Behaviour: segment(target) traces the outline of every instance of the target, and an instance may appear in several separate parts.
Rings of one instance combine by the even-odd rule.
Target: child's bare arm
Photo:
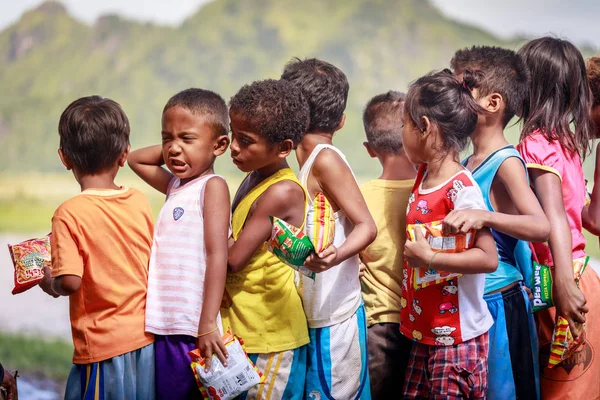
[[[167,192],[168,186],[173,176],[168,170],[162,167],[164,163],[161,144],[136,150],[130,153],[127,160],[130,167],[138,176],[151,186],[162,193],[166,194]]]
[[[583,227],[590,232],[596,235],[600,235],[600,144],[599,142],[596,152],[596,160],[594,176],[594,186],[592,191],[590,204],[584,207],[582,214]]]
[[[229,250],[228,265],[231,272],[238,272],[244,268],[258,249],[270,236],[272,229],[272,225],[269,216],[275,216],[295,226],[301,226],[305,216],[305,193],[299,185],[290,181],[282,181],[268,188],[256,202],[255,208],[247,220],[241,233]]]
[[[214,352],[221,361],[226,366],[227,351],[221,339],[221,335],[218,329],[217,318],[224,291],[227,269],[228,243],[230,219],[230,213],[229,206],[230,202],[228,186],[225,181],[219,178],[213,178],[208,181],[205,189],[203,213],[204,219],[204,234],[206,249],[206,267],[203,304],[198,329],[197,345],[203,357],[206,357],[206,370],[210,369],[211,357]]]
[[[531,169],[530,173],[536,194],[552,227],[549,240],[549,244],[554,264],[554,280],[553,291],[557,314],[566,318],[574,336],[578,337],[581,332],[581,326],[586,320],[584,315],[588,310],[585,297],[574,281],[572,251],[572,240],[571,231],[564,206],[560,178],[553,173],[536,169]]]
[[[51,272],[50,268],[46,267],[44,269],[44,276],[40,284],[41,289],[52,297],[69,296],[78,291],[81,285],[81,277],[73,275],[64,275],[54,278],[51,277]]]
[[[484,226],[525,241],[543,242],[548,239],[550,232],[550,225],[541,207],[527,181],[526,171],[518,158],[512,157],[503,162],[496,175],[507,191],[518,212],[518,215],[507,214],[485,210],[453,210],[444,220],[444,228],[446,232],[459,232],[466,233],[472,229],[480,229]]]
[[[318,255],[312,253],[306,261],[305,266],[316,272],[322,272],[336,265],[357,254],[373,242],[377,235],[377,229],[360,190],[349,168],[338,155],[332,151],[324,150],[315,161],[313,168],[313,173],[327,197],[340,207],[354,225],[353,229],[342,246],[338,248],[331,246]]]
[[[407,241],[404,248],[404,254],[410,267],[428,268],[455,273],[469,274],[494,272],[497,268],[498,264],[498,257],[495,242],[490,232],[486,227],[477,231],[474,246],[470,249],[460,253],[437,253],[432,250],[420,229],[415,229],[415,242]]]

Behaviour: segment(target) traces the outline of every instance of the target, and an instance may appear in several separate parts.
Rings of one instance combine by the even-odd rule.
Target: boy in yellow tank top
[[[275,216],[297,227],[304,227],[306,211],[306,194],[287,163],[286,158],[305,134],[309,124],[309,108],[300,90],[286,81],[264,80],[243,87],[230,101],[230,122],[232,133],[231,156],[235,165],[247,175],[234,197],[232,220],[233,240],[229,253],[226,286],[226,299],[221,310],[224,329],[230,328],[244,340],[247,352],[266,378],[266,383],[255,387],[243,395],[241,399],[302,399],[306,372],[306,345],[309,341],[306,319],[294,282],[294,270],[282,263],[268,251],[266,242],[271,232],[272,226],[269,216]]]

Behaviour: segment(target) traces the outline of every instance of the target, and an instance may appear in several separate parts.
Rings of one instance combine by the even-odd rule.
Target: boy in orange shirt
[[[60,146],[58,153],[66,169],[72,171],[83,192],[58,206],[52,219],[52,270],[47,269],[40,285],[45,292],[54,297],[69,296],[71,321],[74,346],[73,366],[67,382],[65,399],[93,398],[98,399],[155,399],[153,335],[145,333],[145,314],[149,259],[152,241],[153,226],[150,205],[142,192],[118,186],[113,182],[119,169],[125,164],[129,150],[129,123],[126,115],[116,102],[96,96],[80,98],[70,104],[61,116],[59,124]]]

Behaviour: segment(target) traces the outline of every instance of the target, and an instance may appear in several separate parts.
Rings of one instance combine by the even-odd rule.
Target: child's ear
[[[291,153],[294,148],[294,144],[292,140],[291,139],[287,139],[278,144],[279,150],[279,154],[277,155],[281,158],[285,158]]]
[[[493,93],[485,97],[485,101],[483,105],[484,108],[488,111],[492,113],[495,113],[499,111],[503,103],[503,99],[501,95],[498,93]]]
[[[377,155],[373,149],[369,144],[368,142],[363,142],[363,144],[366,149],[368,153],[371,158],[377,158]]]
[[[127,158],[129,154],[130,150],[130,145],[128,145],[124,152],[121,155],[118,160],[118,163],[119,167],[123,167],[127,161]]]
[[[421,119],[423,125],[423,129],[421,131],[421,137],[422,139],[426,139],[432,132],[433,128],[433,126],[427,116],[422,116]]]
[[[225,153],[225,152],[229,146],[230,142],[228,135],[223,135],[218,137],[214,144],[214,148],[213,155],[216,157],[221,155]]]
[[[336,131],[340,130],[344,127],[346,116],[345,112],[342,116],[342,117],[338,126],[335,130]]]
[[[72,164],[69,158],[63,153],[61,148],[58,149],[58,154],[61,161],[67,170],[71,170],[72,168]]]

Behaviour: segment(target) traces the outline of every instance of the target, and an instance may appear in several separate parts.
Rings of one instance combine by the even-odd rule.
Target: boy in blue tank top
[[[520,110],[527,93],[529,74],[524,61],[513,51],[496,47],[476,46],[456,52],[450,64],[459,80],[465,71],[470,70],[476,78],[473,95],[486,112],[479,115],[476,129],[472,137],[474,152],[463,163],[472,173],[484,196],[487,210],[464,210],[451,212],[444,222],[455,232],[467,232],[473,228],[490,227],[496,243],[499,260],[498,269],[486,276],[484,297],[495,322],[490,332],[488,399],[504,399],[513,398],[532,399],[539,398],[539,381],[537,363],[537,337],[528,294],[524,285],[529,283],[532,267],[531,253],[527,241],[543,242],[547,240],[550,232],[550,225],[535,195],[530,188],[525,165],[518,152],[505,138],[504,130],[508,123]]]

